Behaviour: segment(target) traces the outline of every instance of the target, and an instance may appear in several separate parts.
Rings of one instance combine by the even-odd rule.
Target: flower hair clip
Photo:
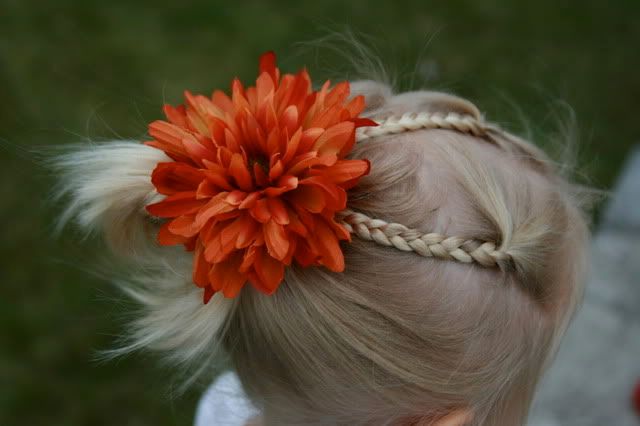
[[[163,107],[168,121],[155,121],[149,125],[149,134],[155,139],[145,144],[163,150],[173,161],[159,163],[150,177],[158,193],[167,196],[161,201],[147,206],[148,214],[167,219],[160,229],[157,241],[162,245],[184,244],[187,250],[194,251],[193,282],[204,289],[205,304],[219,290],[226,297],[235,297],[247,281],[263,293],[272,294],[282,281],[285,267],[294,261],[303,266],[320,265],[337,272],[344,271],[344,257],[338,241],[351,239],[350,232],[335,218],[347,205],[347,193],[371,167],[367,159],[345,159],[354,146],[356,128],[377,125],[372,120],[358,117],[365,106],[364,98],[358,95],[349,101],[349,82],[342,82],[331,88],[328,80],[319,91],[313,91],[307,70],[281,76],[272,51],[260,57],[259,75],[254,86],[245,88],[238,79],[232,80],[231,97],[217,89],[210,98],[185,92],[186,105]]]

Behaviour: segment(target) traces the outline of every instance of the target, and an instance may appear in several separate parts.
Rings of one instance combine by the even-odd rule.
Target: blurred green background
[[[294,71],[306,63],[316,78],[353,77],[348,62],[333,50],[298,43],[323,38],[331,31],[363,33],[403,88],[415,85],[452,91],[475,101],[489,117],[517,131],[525,131],[521,118],[526,117],[533,135],[542,142],[568,114],[559,99],[575,109],[580,139],[580,169],[595,187],[610,188],[632,144],[640,139],[637,115],[640,96],[640,4],[637,0],[597,1],[516,0],[382,2],[378,1],[192,1],[0,0],[0,211],[2,227],[0,239],[0,425],[190,425],[201,387],[177,398],[172,391],[177,382],[147,354],[107,363],[95,362],[96,351],[111,347],[122,328],[122,317],[127,308],[107,281],[94,273],[102,247],[94,240],[86,241],[69,229],[62,237],[52,237],[56,208],[49,200],[52,178],[33,152],[48,146],[92,140],[145,137],[146,123],[161,117],[162,102],[180,103],[182,90],[210,92],[214,88],[226,88],[235,74],[247,82],[255,75],[257,56],[265,50],[276,50],[282,70]]]

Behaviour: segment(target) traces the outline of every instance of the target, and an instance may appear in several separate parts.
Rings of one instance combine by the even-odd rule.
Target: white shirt
[[[197,409],[194,426],[244,426],[252,418],[259,414],[259,410],[251,404],[244,391],[237,376],[234,372],[226,372],[218,377],[214,383],[210,386],[200,400]]]

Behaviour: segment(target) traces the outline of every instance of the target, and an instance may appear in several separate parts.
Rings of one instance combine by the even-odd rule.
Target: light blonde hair
[[[149,180],[151,168],[165,154],[133,142],[94,146],[63,156],[57,164],[65,171],[61,192],[71,194],[72,202],[64,217],[77,217],[86,228],[103,230],[116,251],[147,266],[147,270],[124,285],[130,295],[141,303],[143,313],[133,324],[131,341],[122,351],[146,347],[164,351],[177,364],[206,368],[221,351],[228,356],[253,402],[263,410],[265,424],[397,424],[418,420],[435,420],[455,409],[471,410],[476,425],[524,425],[536,385],[552,357],[582,295],[589,231],[574,187],[560,176],[547,156],[532,145],[485,122],[477,108],[468,101],[443,93],[419,91],[394,95],[387,86],[370,81],[353,82],[353,92],[367,97],[367,115],[386,125],[359,135],[352,157],[370,159],[373,169],[351,192],[344,222],[355,234],[352,242],[343,245],[346,262],[345,273],[334,273],[321,268],[290,267],[278,292],[268,297],[247,286],[236,300],[216,294],[208,305],[201,304],[201,290],[191,283],[190,253],[153,246],[155,226],[144,214],[144,206],[157,196]],[[122,167],[122,161],[134,162],[136,167]]]

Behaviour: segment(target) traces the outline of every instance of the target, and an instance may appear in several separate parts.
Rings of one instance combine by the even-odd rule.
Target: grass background
[[[637,0],[587,1],[516,0],[448,1],[255,1],[72,1],[0,0],[0,262],[0,425],[190,425],[200,388],[173,399],[172,382],[152,357],[141,355],[106,364],[94,361],[96,350],[108,348],[121,329],[122,304],[115,302],[116,293],[105,280],[90,273],[102,247],[95,241],[83,241],[71,231],[59,238],[51,237],[56,208],[47,201],[54,180],[30,152],[43,147],[80,141],[145,137],[146,123],[161,117],[162,102],[180,103],[182,89],[207,92],[227,85],[235,74],[248,82],[255,74],[257,55],[271,49],[279,53],[281,69],[292,71],[306,63],[317,79],[339,75],[350,77],[348,63],[333,51],[298,46],[297,42],[319,39],[330,29],[340,31],[347,28],[370,35],[383,61],[395,72],[402,88],[414,81],[432,88],[450,90],[475,101],[489,117],[521,131],[520,116],[526,116],[540,142],[555,128],[559,98],[575,109],[581,144],[581,167],[595,186],[609,189],[633,143],[639,140],[638,114],[640,54],[640,4]]]

